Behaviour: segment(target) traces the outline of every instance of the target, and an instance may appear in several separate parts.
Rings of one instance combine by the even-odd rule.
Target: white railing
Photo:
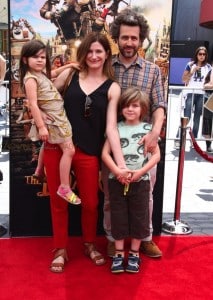
[[[175,140],[177,135],[178,129],[180,126],[180,120],[184,115],[184,99],[183,95],[187,93],[187,90],[190,90],[190,93],[195,94],[196,94],[196,90],[200,90],[200,89],[181,86],[169,86],[168,101],[167,122],[167,131],[166,138],[169,140]],[[200,140],[202,141],[206,140],[204,136],[203,138],[202,132],[203,122],[203,107],[202,112],[202,114],[200,118],[200,122],[198,134],[196,140]],[[191,110],[191,117],[187,126],[193,128],[193,117],[194,115],[193,110],[193,106],[192,104]],[[213,140],[213,129],[212,127],[210,140]],[[194,96],[192,96],[192,103],[193,103]],[[187,139],[190,139],[189,135],[187,135]],[[204,100],[204,94],[203,96],[203,102]],[[212,117],[213,119],[213,115],[212,113]]]
[[[9,85],[9,81],[4,81],[0,82],[0,135],[2,140],[2,136],[9,136],[9,110],[10,106],[9,97],[10,94],[8,86]]]

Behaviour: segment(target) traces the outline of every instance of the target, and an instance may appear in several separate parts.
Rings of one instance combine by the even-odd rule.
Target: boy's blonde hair
[[[142,91],[137,87],[130,86],[123,92],[120,98],[119,105],[119,111],[120,115],[122,113],[122,109],[129,106],[132,103],[139,101],[139,102],[141,109],[141,114],[140,119],[141,121],[144,117],[144,116],[148,115],[150,106],[150,102],[147,93],[146,93]]]

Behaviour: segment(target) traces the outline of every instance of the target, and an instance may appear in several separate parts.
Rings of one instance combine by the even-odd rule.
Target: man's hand
[[[148,152],[152,153],[152,152],[156,147],[158,143],[158,135],[156,134],[152,131],[151,131],[148,133],[140,139],[139,144],[143,144],[144,146],[144,155],[147,155]]]

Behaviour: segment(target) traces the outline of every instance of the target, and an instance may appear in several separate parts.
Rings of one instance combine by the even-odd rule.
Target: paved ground
[[[213,167],[212,163],[202,158],[191,146],[191,140],[189,134],[189,129],[187,129],[183,171],[181,197],[176,197],[176,188],[178,181],[179,150],[174,149],[174,141],[180,121],[181,101],[180,96],[170,93],[168,101],[168,112],[167,135],[165,165],[164,186],[163,215],[163,223],[173,220],[174,222],[175,204],[180,202],[180,210],[179,210],[181,222],[186,222],[193,231],[192,234],[207,235],[213,235],[213,224],[212,220],[213,214]],[[202,151],[206,151],[206,144],[204,140],[202,140],[201,127],[200,127],[197,142]],[[194,125],[189,123],[188,126],[192,127]],[[200,126],[202,123],[202,119],[201,117]],[[208,155],[212,157],[213,153]]]
[[[201,213],[205,212],[209,212],[213,213],[213,167],[212,163],[202,158],[195,150],[190,147],[190,143],[188,140],[186,144],[184,165],[183,166],[183,178],[182,182],[181,205],[181,212]],[[166,150],[166,154],[164,190],[164,212],[174,212],[175,203],[176,197],[176,189],[178,169],[179,151],[173,148],[174,141],[167,141]],[[205,148],[205,142],[203,141],[197,142],[204,151]],[[209,154],[209,157],[213,157],[213,154]]]

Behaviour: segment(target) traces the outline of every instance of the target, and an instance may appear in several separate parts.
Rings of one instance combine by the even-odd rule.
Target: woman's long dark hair
[[[49,79],[50,77],[51,69],[51,65],[48,51],[46,46],[42,41],[35,39],[25,43],[22,48],[20,56],[20,60],[19,65],[20,69],[19,74],[20,72],[20,83],[23,88],[24,84],[23,81],[26,74],[29,69],[28,62],[28,58],[33,56],[37,54],[41,49],[44,49],[46,52],[46,74]],[[26,58],[26,62],[24,62],[24,58]]]
[[[197,64],[198,60],[198,54],[201,50],[205,52],[206,56],[205,54],[205,59],[202,64],[202,66],[206,65],[208,61],[208,53],[207,49],[203,46],[198,47],[195,51],[195,53],[193,59],[193,63],[196,64]]]

